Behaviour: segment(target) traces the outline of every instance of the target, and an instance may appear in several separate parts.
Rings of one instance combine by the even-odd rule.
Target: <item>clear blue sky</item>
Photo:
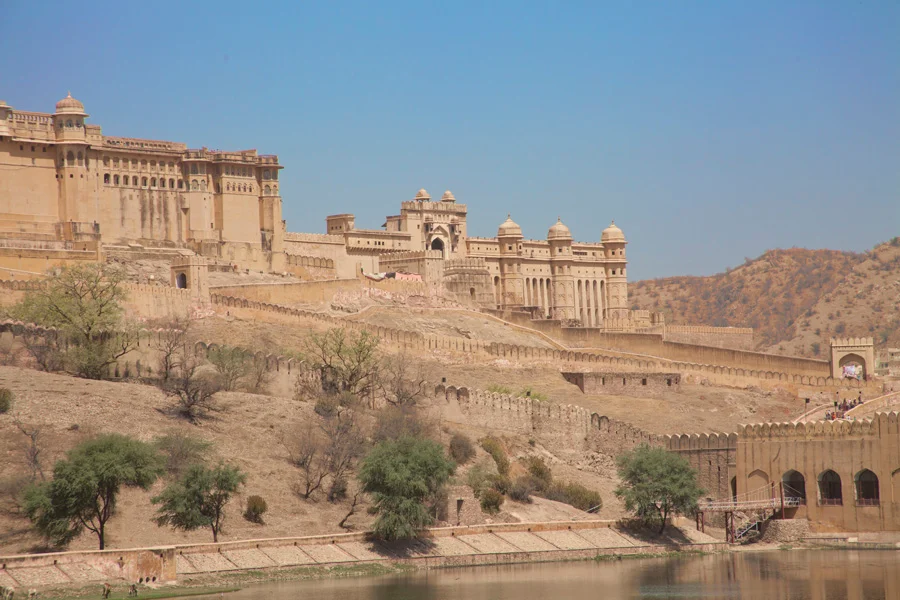
[[[355,212],[358,226],[378,227],[422,186],[437,197],[447,188],[469,206],[470,234],[492,236],[509,211],[528,237],[541,239],[559,214],[579,240],[595,240],[613,218],[630,239],[630,278],[719,272],[769,248],[797,246],[863,250],[900,233],[900,3],[895,1],[613,2],[342,3],[216,2],[44,2],[1,0],[0,97],[18,109],[48,111],[70,89],[106,134],[165,139],[224,149],[254,148],[281,156],[284,213],[290,231],[323,231],[327,213]]]

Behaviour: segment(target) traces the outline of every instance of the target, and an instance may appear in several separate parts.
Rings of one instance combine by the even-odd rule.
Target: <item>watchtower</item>
[[[208,263],[203,257],[191,254],[179,256],[172,260],[170,269],[172,287],[191,290],[191,296],[205,298],[209,297]]]

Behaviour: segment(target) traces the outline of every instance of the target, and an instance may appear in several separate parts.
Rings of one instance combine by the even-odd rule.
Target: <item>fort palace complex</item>
[[[69,95],[58,102],[53,113],[19,111],[0,101],[0,250],[0,269],[23,280],[44,272],[50,263],[102,256],[104,248],[141,245],[144,250],[180,248],[237,267],[278,272],[289,271],[305,279],[354,278],[361,272],[402,271],[419,274],[426,282],[439,283],[446,277],[470,300],[491,308],[527,308],[539,316],[598,326],[606,319],[628,319],[625,238],[614,224],[604,230],[598,243],[577,243],[561,220],[549,228],[546,241],[527,240],[512,218],[500,225],[496,239],[467,236],[466,209],[449,191],[435,202],[423,188],[412,200],[401,203],[400,215],[388,216],[383,229],[356,229],[353,214],[329,215],[326,234],[286,233],[282,216],[278,156],[258,154],[255,150],[229,151],[190,148],[176,142],[105,136],[98,125],[88,124],[84,104]]]
[[[69,94],[49,113],[18,111],[0,100],[0,284],[9,300],[55,266],[119,255],[163,259],[171,263],[171,285],[139,285],[131,300],[145,317],[157,317],[199,301],[228,313],[289,323],[291,318],[327,318],[297,307],[303,303],[327,303],[337,291],[358,290],[440,296],[543,336],[553,346],[513,347],[473,339],[429,337],[418,332],[372,328],[385,342],[406,348],[475,354],[522,361],[549,360],[568,365],[572,379],[600,394],[603,386],[651,396],[649,388],[664,390],[694,378],[716,385],[786,386],[802,397],[874,397],[883,391],[870,376],[874,365],[872,338],[832,340],[831,361],[753,353],[751,329],[667,325],[661,315],[629,309],[625,234],[613,223],[593,242],[577,242],[561,219],[550,226],[544,240],[527,239],[511,217],[499,225],[496,238],[469,237],[466,208],[448,190],[436,201],[422,188],[378,229],[357,228],[352,213],[327,216],[325,233],[288,233],[283,220],[278,157],[255,152],[190,149],[183,143],[105,136],[98,125],[88,124],[85,106]],[[900,435],[894,415],[855,426],[784,425],[747,428],[739,436],[689,438],[667,444],[671,450],[689,454],[709,490],[718,497],[747,494],[782,480],[783,474],[810,499],[808,517],[826,528],[878,528],[900,530]],[[615,442],[614,452],[644,438],[628,429],[574,413],[543,421],[575,437],[566,444]],[[488,411],[477,416],[480,422],[502,422],[498,411],[509,412],[510,425],[537,432],[538,409],[519,400],[457,395],[462,411]],[[208,271],[245,273],[249,270],[292,276],[276,283],[210,285]],[[860,364],[855,381],[841,377],[847,364]],[[326,317],[341,326],[364,328],[361,323]],[[834,458],[835,447],[848,455]]]

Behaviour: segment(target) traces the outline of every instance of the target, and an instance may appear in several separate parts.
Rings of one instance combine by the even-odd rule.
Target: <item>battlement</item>
[[[324,243],[344,245],[344,237],[341,235],[321,234],[313,233],[300,233],[286,232],[284,236],[285,241],[290,242],[303,242]]]
[[[380,260],[381,264],[390,263],[391,261],[406,260],[427,259],[440,260],[443,258],[443,253],[438,250],[423,250],[421,251],[400,251],[381,258]]]
[[[831,346],[837,346],[841,347],[850,346],[860,347],[873,346],[875,340],[871,337],[848,337],[846,338],[831,338],[830,342]]]
[[[815,439],[832,440],[839,438],[855,438],[866,437],[879,438],[888,434],[899,435],[898,422],[900,418],[900,413],[894,412],[876,414],[873,418],[869,419],[825,421],[817,421],[806,423],[769,423],[745,425],[740,430],[740,441],[765,440],[773,441],[786,439],[799,440],[811,440]]]
[[[666,332],[677,333],[717,334],[753,335],[753,328],[729,327],[695,326],[666,325]]]
[[[435,202],[405,201],[401,203],[401,209],[414,211],[443,212],[457,214],[465,214],[467,211],[467,205],[453,202]]]
[[[471,269],[482,270],[487,269],[487,265],[483,257],[472,257],[470,258],[461,258],[449,259],[445,261],[445,273],[450,271],[459,270],[467,270]]]

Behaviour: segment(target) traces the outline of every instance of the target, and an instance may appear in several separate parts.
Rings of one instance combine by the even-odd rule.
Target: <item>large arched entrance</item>
[[[443,241],[439,238],[435,238],[431,243],[431,250],[435,250],[440,251],[444,255],[445,246]]]
[[[823,506],[838,506],[842,505],[842,486],[840,476],[834,471],[829,469],[820,474],[818,478],[819,490],[819,504]]]
[[[839,365],[841,372],[841,378],[848,379],[865,380],[867,375],[866,368],[866,362],[864,358],[856,354],[852,353],[844,356],[839,360]]]

